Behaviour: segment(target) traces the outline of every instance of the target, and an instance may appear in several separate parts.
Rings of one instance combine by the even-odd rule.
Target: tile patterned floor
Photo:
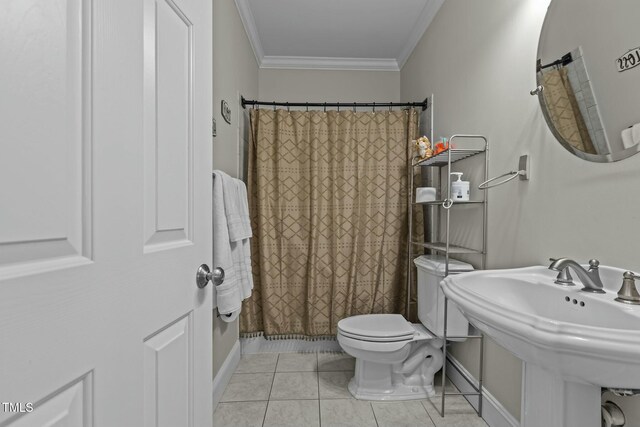
[[[463,397],[451,397],[447,399],[446,416],[441,418],[436,409],[440,399],[393,402],[368,402],[354,399],[347,389],[348,382],[352,376],[355,364],[354,359],[343,353],[274,353],[272,354],[244,355],[230,381],[214,414],[214,427],[266,426],[325,427],[387,427],[487,427],[486,423],[479,417]],[[435,390],[440,393],[440,386]]]

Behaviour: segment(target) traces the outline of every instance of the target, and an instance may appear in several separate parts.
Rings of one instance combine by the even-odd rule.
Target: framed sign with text
[[[224,119],[227,123],[231,124],[231,110],[227,102],[223,100],[221,102],[221,113]]]
[[[621,72],[629,70],[639,65],[640,65],[640,47],[632,49],[627,52],[619,58],[616,61],[618,71]]]

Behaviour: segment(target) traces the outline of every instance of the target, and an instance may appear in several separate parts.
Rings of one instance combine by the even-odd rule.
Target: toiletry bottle
[[[463,173],[461,172],[452,172],[451,175],[455,175],[459,178],[451,183],[451,195],[453,202],[460,201],[468,201],[470,197],[470,185],[469,181],[463,181],[461,180]]]
[[[446,151],[449,147],[448,141],[446,137],[441,137],[440,141],[435,144],[434,154],[439,154],[444,151]]]

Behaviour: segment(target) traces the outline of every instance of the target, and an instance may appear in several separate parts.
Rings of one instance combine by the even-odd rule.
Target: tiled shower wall
[[[566,66],[568,73],[568,77],[590,136],[593,143],[599,153],[605,154],[612,152],[602,122],[596,99],[587,69],[581,46],[571,52],[573,61]]]

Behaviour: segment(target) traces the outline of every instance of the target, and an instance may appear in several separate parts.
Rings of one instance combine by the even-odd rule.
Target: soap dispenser
[[[454,202],[459,201],[469,201],[470,195],[470,185],[469,181],[462,181],[463,172],[452,172],[451,175],[456,175],[458,179],[451,183],[451,197]]]

